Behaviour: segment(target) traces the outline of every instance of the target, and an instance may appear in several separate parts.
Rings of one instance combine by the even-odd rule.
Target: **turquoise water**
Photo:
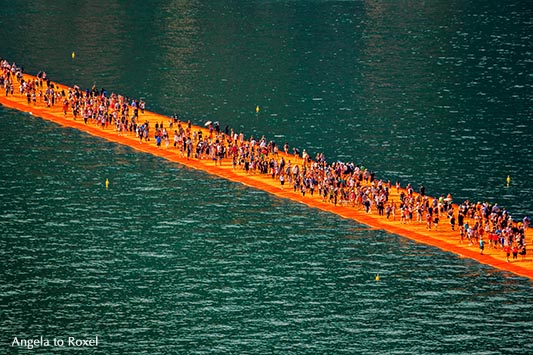
[[[68,353],[81,349],[53,347],[26,350],[11,346],[14,337],[83,338],[99,336],[99,347],[85,349],[86,353],[117,354],[374,354],[378,353],[527,354],[533,352],[533,295],[530,281],[429,247],[208,175],[13,111],[0,107],[0,197],[0,286],[0,321],[2,353]],[[147,100],[149,109],[170,115],[177,111],[200,125],[205,119],[216,119],[248,134],[260,134],[336,158],[365,163],[383,177],[425,184],[431,194],[451,192],[457,198],[490,199],[508,207],[516,216],[531,214],[531,6],[526,2],[422,2],[380,3],[356,1],[148,2],[94,2],[74,5],[59,1],[45,5],[11,0],[0,18],[0,54],[23,65],[29,73],[44,69],[60,82],[100,87]],[[512,176],[511,187],[503,188],[507,174]]]

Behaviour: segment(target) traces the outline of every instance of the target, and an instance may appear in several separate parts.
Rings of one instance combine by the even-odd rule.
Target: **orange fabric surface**
[[[268,192],[279,197],[288,199],[362,223],[370,227],[397,234],[415,241],[434,246],[462,257],[466,257],[491,266],[533,279],[533,259],[531,251],[524,261],[520,255],[517,261],[506,262],[506,254],[500,249],[492,249],[487,242],[482,256],[477,245],[472,246],[460,243],[458,230],[452,231],[446,220],[442,220],[438,231],[426,229],[426,224],[414,222],[407,224],[402,224],[397,216],[395,220],[388,220],[384,217],[378,216],[376,212],[369,214],[357,207],[334,205],[330,203],[323,202],[320,196],[303,195],[298,192],[293,192],[292,188],[287,186],[282,190],[278,179],[272,179],[270,175],[248,174],[243,170],[233,169],[230,158],[223,160],[222,166],[215,166],[214,162],[208,159],[204,160],[183,157],[172,145],[167,149],[163,147],[158,148],[153,141],[141,144],[134,134],[118,135],[111,126],[105,130],[91,124],[85,125],[82,118],[74,120],[71,112],[64,116],[61,103],[56,103],[55,107],[47,108],[41,101],[34,104],[28,104],[25,96],[18,94],[18,87],[16,86],[14,95],[5,96],[4,92],[0,92],[0,103],[5,106],[43,118],[63,126],[75,128],[86,133],[106,139],[110,141],[129,146],[137,150],[159,156],[182,165],[207,172],[220,177]],[[141,122],[149,121],[152,128],[156,122],[162,122],[168,127],[169,118],[146,110],[144,114],[139,113]],[[389,199],[398,202],[400,197],[393,186]],[[193,126],[193,130],[208,132],[204,127]],[[293,156],[286,156],[285,160],[298,160]],[[32,80],[36,78],[25,74],[24,77]],[[528,233],[525,238],[530,238]],[[280,151],[279,155],[285,155]]]

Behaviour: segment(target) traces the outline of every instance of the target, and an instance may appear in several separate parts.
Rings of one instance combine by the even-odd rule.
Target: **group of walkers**
[[[47,107],[55,107],[59,104],[65,116],[70,112],[74,119],[82,119],[86,123],[93,123],[107,129],[112,124],[118,132],[136,132],[138,128],[139,111],[144,112],[145,104],[144,100],[130,100],[120,95],[113,94],[109,95],[105,89],[97,90],[94,85],[91,89],[81,90],[79,86],[75,86],[66,90],[53,83],[47,76],[46,72],[39,72],[35,78],[29,80],[24,77],[22,68],[3,60],[0,64],[1,71],[0,80],[0,86],[4,87],[6,96],[14,94],[14,82],[19,85],[19,93],[27,98],[27,103],[32,105],[43,104]]]
[[[223,132],[218,122],[206,122],[207,129],[195,128],[190,121],[185,122],[179,115],[172,116],[165,127],[164,122],[156,123],[152,135],[150,124],[146,119],[143,123],[138,112],[144,114],[145,104],[143,100],[132,100],[101,89],[82,90],[77,86],[64,90],[53,84],[44,72],[40,72],[35,80],[25,80],[22,69],[13,64],[1,61],[0,87],[4,87],[6,95],[14,95],[14,81],[18,82],[20,95],[26,95],[28,104],[40,103],[50,107],[61,101],[65,117],[70,113],[74,119],[82,118],[86,124],[96,124],[105,129],[111,126],[120,134],[134,134],[141,144],[150,142],[153,136],[156,146],[175,149],[182,157],[213,160],[214,164],[222,165],[225,160],[231,161],[233,169],[240,169],[249,174],[265,174],[278,181],[282,189],[288,188],[303,195],[319,195],[323,202],[359,208],[369,213],[377,213],[384,218],[398,220],[403,224],[424,224],[428,230],[456,229],[461,241],[479,245],[481,254],[486,247],[502,249],[506,253],[508,262],[511,254],[514,260],[520,255],[525,259],[526,251],[525,232],[530,224],[528,216],[518,222],[513,221],[507,211],[496,204],[463,202],[455,211],[451,195],[436,198],[427,196],[423,185],[416,193],[410,183],[402,190],[399,181],[393,186],[390,181],[377,180],[374,173],[361,165],[337,161],[329,164],[322,152],[312,159],[305,149],[300,153],[295,147],[290,155],[288,142],[283,145],[284,154],[279,154],[280,148],[274,141],[269,141],[263,136],[259,139],[252,137],[245,139],[244,134],[236,132],[227,125]],[[394,201],[389,198],[392,188],[396,190],[400,200]],[[448,220],[449,227],[441,226],[443,220]]]

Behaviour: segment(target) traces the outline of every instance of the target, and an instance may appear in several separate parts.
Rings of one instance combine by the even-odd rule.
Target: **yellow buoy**
[[[259,106],[256,106],[256,113],[259,113],[260,110]]]
[[[109,181],[107,178],[105,184],[106,185],[106,189],[110,188],[109,187]]]
[[[75,52],[71,52],[73,53],[71,55],[73,60],[75,57]]]
[[[508,175],[506,179],[507,185],[508,187],[510,185],[511,179],[509,175]]]
[[[380,281],[380,277],[378,273],[375,278],[375,281]]]

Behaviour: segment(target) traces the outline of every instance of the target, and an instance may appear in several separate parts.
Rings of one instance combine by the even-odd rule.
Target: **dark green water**
[[[47,347],[29,350],[10,346],[14,337],[79,338],[99,336],[98,348],[85,348],[86,353],[117,354],[374,354],[378,353],[413,354],[528,354],[533,352],[533,292],[531,281],[391,235],[235,184],[0,107],[0,267],[0,353],[72,353],[82,349]],[[44,69],[51,77],[68,84],[95,85],[128,95],[146,98],[150,110],[168,114],[179,112],[197,123],[213,118],[249,134],[260,134],[335,158],[365,163],[385,178],[426,185],[430,194],[451,193],[457,198],[485,199],[505,205],[515,216],[532,215],[531,195],[533,191],[531,111],[532,97],[532,6],[528,1],[492,2],[432,1],[426,2],[300,1],[52,2],[40,3],[12,1],[2,3],[0,22],[0,55],[22,64],[29,73]],[[504,188],[506,175],[513,177],[511,187]],[[105,178],[112,182],[106,192]]]

